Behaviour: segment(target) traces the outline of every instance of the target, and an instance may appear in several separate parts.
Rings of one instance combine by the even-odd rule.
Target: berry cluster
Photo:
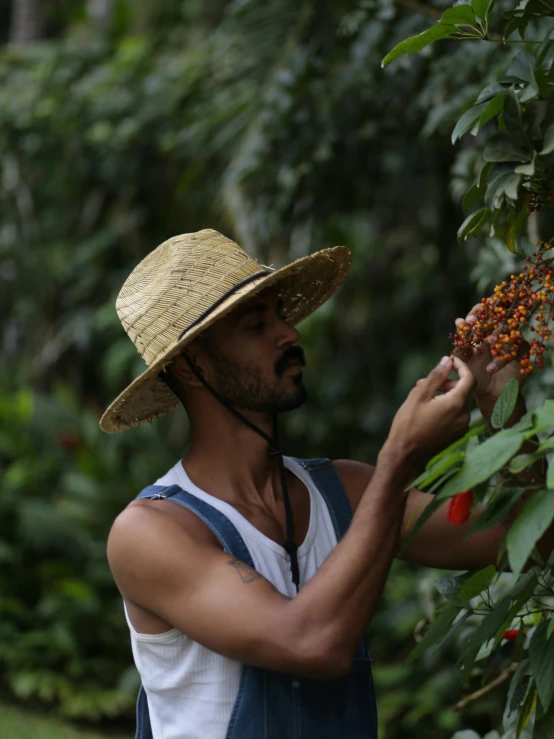
[[[542,369],[546,341],[552,337],[553,331],[551,324],[554,319],[554,256],[545,256],[554,247],[549,243],[538,243],[539,249],[530,257],[526,257],[526,263],[518,275],[511,275],[510,281],[504,281],[495,287],[492,296],[482,299],[480,308],[476,312],[476,320],[463,323],[453,335],[453,353],[469,359],[474,349],[483,343],[489,345],[492,356],[504,362],[508,362],[521,356],[521,375],[528,375],[536,368]],[[529,351],[521,354],[525,340],[521,331],[527,325],[531,333],[536,334],[536,338],[529,338]]]
[[[530,190],[530,198],[526,207],[528,212],[540,211],[544,205],[549,201],[554,201],[554,190],[542,189],[535,188]]]

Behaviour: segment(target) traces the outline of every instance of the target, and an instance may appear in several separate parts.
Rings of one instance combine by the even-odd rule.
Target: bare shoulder
[[[361,498],[375,471],[375,467],[366,463],[353,460],[341,459],[333,460],[333,464],[344,486],[353,509],[356,510]]]
[[[113,523],[108,539],[107,550],[108,561],[113,574],[117,582],[131,567],[144,564],[143,560],[154,562],[166,554],[170,556],[184,556],[188,550],[204,547],[222,548],[220,543],[211,530],[192,512],[175,503],[165,500],[139,500],[131,502],[118,516]]]

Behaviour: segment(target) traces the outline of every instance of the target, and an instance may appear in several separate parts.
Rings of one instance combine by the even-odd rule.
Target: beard
[[[300,347],[294,346],[286,350],[276,363],[274,368],[276,380],[275,385],[270,385],[262,375],[261,370],[238,364],[218,354],[211,352],[217,380],[216,389],[226,403],[238,409],[263,413],[274,414],[294,410],[304,403],[307,398],[307,392],[303,384],[301,373],[292,377],[294,389],[286,391],[279,387],[278,381],[283,375],[285,370],[293,363],[297,363],[301,366],[306,365],[303,351]]]

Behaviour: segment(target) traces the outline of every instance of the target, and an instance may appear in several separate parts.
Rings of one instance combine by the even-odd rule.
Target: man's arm
[[[271,669],[325,679],[347,673],[363,632],[377,605],[395,549],[406,501],[404,490],[420,462],[465,431],[469,418],[465,404],[474,380],[464,364],[454,361],[461,380],[443,395],[434,395],[446,383],[452,362],[438,367],[424,380],[420,380],[396,415],[389,437],[381,453],[374,473],[361,499],[348,531],[315,575],[293,600],[284,597],[265,579],[215,546],[202,545],[170,517],[150,508],[136,506],[125,510],[115,522],[108,543],[108,557],[113,574],[124,598],[163,619],[206,647],[233,659]]]
[[[534,491],[525,492],[503,521],[488,530],[468,536],[469,530],[482,509],[478,509],[464,524],[453,526],[447,519],[448,501],[432,515],[413,539],[406,545],[412,527],[427,505],[431,503],[434,496],[412,489],[407,498],[403,524],[398,542],[397,557],[414,564],[443,569],[480,569],[492,564],[497,564],[500,543]],[[505,385],[512,377],[521,380],[519,361],[504,365],[493,359],[486,347],[480,347],[469,360],[468,364],[475,378],[475,396],[484,419],[491,430],[490,421],[495,404]],[[356,510],[364,490],[371,479],[375,468],[370,465],[350,460],[336,460],[334,464],[346,488],[352,507]],[[554,526],[552,526],[537,543],[537,551],[546,562],[554,548]],[[519,473],[513,484],[522,487],[539,479],[542,471],[536,468]],[[520,395],[513,413],[505,427],[515,424],[526,412],[524,400]],[[537,448],[530,442],[525,442],[518,453],[533,453]],[[465,320],[474,320],[476,314],[472,311]],[[457,319],[456,326],[460,325],[464,319]]]
[[[463,524],[454,526],[447,520],[448,501],[434,513],[430,517],[410,543],[406,546],[410,531],[425,507],[433,501],[434,496],[412,488],[407,495],[405,511],[395,554],[398,558],[416,565],[445,569],[480,569],[496,562],[500,542],[505,532],[499,525],[487,531],[481,532],[468,537],[468,532],[479,511]],[[334,465],[344,485],[354,511],[359,504],[363,491],[373,476],[375,468],[370,465],[351,460],[335,460]]]

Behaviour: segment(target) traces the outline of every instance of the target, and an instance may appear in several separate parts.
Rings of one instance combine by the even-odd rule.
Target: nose
[[[300,337],[299,331],[283,318],[279,318],[279,327],[277,335],[276,344],[278,348],[297,343]]]

